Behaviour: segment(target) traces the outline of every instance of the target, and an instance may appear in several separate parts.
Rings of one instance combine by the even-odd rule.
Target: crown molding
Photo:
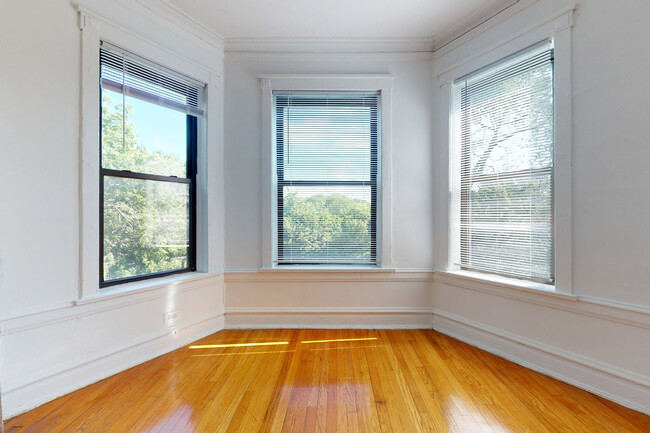
[[[350,52],[340,53],[317,53],[313,52],[301,53],[296,52],[292,53],[272,52],[226,52],[224,58],[228,60],[237,60],[235,59],[261,61],[265,60],[274,61],[324,62],[351,62],[349,61],[362,62],[423,61],[432,61],[434,56],[432,52],[383,53],[354,53]]]
[[[190,35],[195,39],[197,39],[217,50],[222,57],[225,45],[222,36],[189,15],[169,0],[136,0],[136,3],[145,9],[151,12],[164,21],[167,27],[178,33],[179,31],[183,34]]]
[[[383,54],[388,53],[430,53],[434,51],[433,38],[376,38],[369,38],[230,38],[225,41],[225,53],[281,53],[306,54],[310,53],[325,54],[331,54],[348,53],[352,54],[365,53]]]
[[[453,28],[449,31],[442,33],[434,37],[435,51],[435,57],[439,57],[450,51],[455,49],[527,8],[538,2],[540,0],[510,0],[505,6],[501,5],[497,10],[488,10],[479,15],[474,20],[465,22]]]
[[[451,81],[450,72],[456,70],[466,64],[504,45],[535,31],[546,27],[546,30],[542,30],[543,36],[538,39],[547,38],[573,26],[573,16],[576,5],[572,0],[566,7],[552,12],[542,18],[518,31],[509,33],[508,36],[503,38],[497,42],[463,57],[457,61],[449,64],[440,63],[437,67],[436,75],[439,79],[441,83],[447,83]],[[468,41],[463,41],[446,52],[434,52],[434,59],[439,60],[443,58],[445,54],[454,49],[458,48]],[[539,0],[530,0],[531,4]],[[503,21],[499,19],[494,25]],[[511,17],[513,15],[508,15],[507,18]]]
[[[88,1],[70,4],[78,13],[78,26],[80,30],[95,34],[95,38],[101,39],[114,37],[116,31],[128,38],[132,42],[136,40],[160,51],[168,54],[202,70],[207,71],[212,75],[219,77],[224,73],[220,65],[223,60],[223,51],[219,51],[216,47],[207,44],[181,32],[172,30],[150,19],[147,31],[135,26],[133,22],[125,23],[116,19],[116,11],[124,13],[122,2],[118,1],[110,8],[97,10],[88,6],[97,6]],[[201,56],[193,55],[183,50],[184,45],[170,44],[161,42],[157,36],[161,30],[167,35],[167,42],[171,39],[188,42],[200,51]],[[120,43],[113,40],[112,42],[119,46],[125,46],[124,40]],[[208,80],[199,76],[192,77],[203,82]],[[132,8],[127,10],[136,13],[140,16],[142,11],[138,12]],[[205,55],[206,51],[210,55]]]

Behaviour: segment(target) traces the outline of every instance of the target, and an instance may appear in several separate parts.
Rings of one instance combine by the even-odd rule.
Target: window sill
[[[82,305],[95,302],[99,300],[107,300],[154,291],[164,288],[177,285],[184,283],[197,281],[215,276],[214,274],[199,272],[178,274],[157,278],[122,284],[101,289],[93,296],[83,298],[76,301],[75,305]]]
[[[372,265],[364,266],[357,265],[353,266],[331,265],[285,265],[269,268],[261,268],[257,270],[260,273],[341,273],[394,273],[396,269],[390,268],[383,268]]]
[[[500,290],[512,291],[520,293],[527,293],[533,295],[541,295],[574,300],[579,298],[577,296],[569,293],[558,291],[556,286],[547,284],[521,280],[499,276],[467,271],[458,270],[456,271],[435,271],[435,279],[445,283],[453,284],[472,289],[476,288],[482,291],[486,288]]]
[[[459,270],[455,271],[449,271],[446,273],[464,277],[496,283],[502,285],[507,285],[521,288],[555,293],[556,290],[554,285],[519,279],[506,277],[497,275],[486,274],[479,272],[475,272],[463,270]]]

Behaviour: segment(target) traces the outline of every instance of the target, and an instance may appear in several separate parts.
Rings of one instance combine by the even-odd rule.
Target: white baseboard
[[[58,397],[86,386],[181,347],[194,341],[224,329],[224,314],[220,313],[189,322],[181,323],[175,327],[160,330],[127,342],[119,347],[112,347],[88,357],[76,359],[74,363],[54,366],[47,371],[38,373],[38,375],[21,379],[19,383],[12,382],[3,384],[3,414],[6,419],[27,411]]]
[[[516,363],[580,388],[640,412],[650,414],[650,385],[647,378],[619,368],[554,347],[481,324],[457,315],[433,309],[433,328],[437,331]]]
[[[278,328],[365,329],[431,329],[431,310],[427,308],[396,309],[392,308],[356,308],[352,309],[336,308],[226,308],[226,329],[243,329],[250,328],[263,329]]]

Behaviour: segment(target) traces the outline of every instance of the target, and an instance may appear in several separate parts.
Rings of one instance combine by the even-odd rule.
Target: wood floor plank
[[[430,330],[231,330],[223,331],[67,395],[6,421],[5,430],[13,433],[126,432],[131,433],[250,432],[360,432],[409,432],[515,433],[528,432],[588,433],[611,432],[641,433],[650,431],[650,416],[639,413]]]

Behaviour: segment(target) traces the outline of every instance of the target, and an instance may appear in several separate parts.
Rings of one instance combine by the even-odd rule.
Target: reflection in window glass
[[[172,176],[185,177],[187,172],[187,116],[183,113],[128,96],[109,90],[102,89],[102,168]]]
[[[283,256],[285,260],[311,260],[318,261],[325,260],[338,262],[347,261],[370,261],[371,241],[371,186],[285,186],[283,193]]]
[[[188,267],[189,227],[189,184],[114,177],[105,176],[104,184],[104,280],[113,280],[136,276],[182,269]]]

